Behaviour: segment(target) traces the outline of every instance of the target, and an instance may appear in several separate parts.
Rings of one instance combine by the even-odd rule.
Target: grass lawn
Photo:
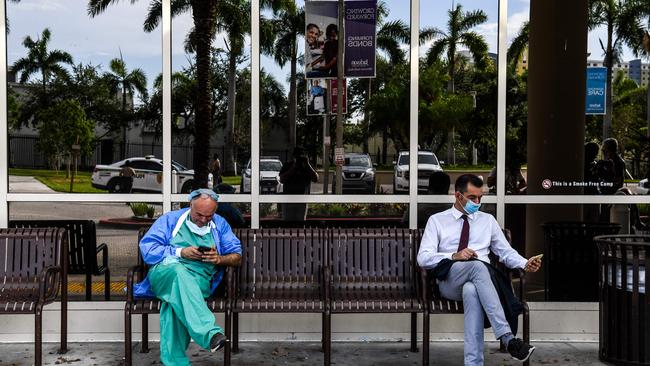
[[[9,175],[24,176],[32,176],[39,181],[55,191],[68,193],[70,186],[70,177],[66,178],[66,171],[61,171],[34,169],[25,169],[9,168]],[[73,188],[73,193],[105,193],[108,191],[93,188],[91,184],[91,172],[79,171],[75,176]]]
[[[222,176],[223,183],[225,183],[234,186],[239,186],[241,182],[241,176]]]

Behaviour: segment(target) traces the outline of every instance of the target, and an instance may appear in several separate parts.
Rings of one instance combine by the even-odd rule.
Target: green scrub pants
[[[202,348],[209,350],[212,337],[217,333],[225,333],[222,328],[216,325],[214,316],[207,306],[205,300],[210,294],[210,279],[191,271],[181,263],[164,261],[151,268],[148,274],[153,291],[157,297],[163,301],[160,313],[160,341],[161,359],[164,365],[173,366],[183,366],[190,365],[186,352],[191,337]]]

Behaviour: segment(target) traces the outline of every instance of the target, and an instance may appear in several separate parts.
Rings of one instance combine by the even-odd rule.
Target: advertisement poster
[[[374,78],[376,69],[376,24],[377,0],[372,0],[368,1],[345,1],[345,46],[344,73],[345,77],[357,77],[362,78],[367,77]]]
[[[305,50],[304,54],[305,70],[305,76],[308,79],[319,78],[337,78],[338,62],[337,58],[338,50],[338,1],[307,1],[305,4]]]
[[[328,96],[327,79],[311,79],[307,81],[309,86],[307,90],[307,115],[309,116],[326,115],[328,110]]]
[[[334,79],[330,80],[331,90],[331,107],[332,105],[331,111],[332,115],[337,113],[337,98],[338,90],[337,85],[337,81],[338,80]],[[342,113],[345,114],[347,113],[347,86],[346,79],[343,79],[343,108]]]
[[[602,115],[606,114],[606,87],[607,69],[604,67],[588,67],[586,71],[587,75],[586,79],[587,83],[586,100],[586,115]]]

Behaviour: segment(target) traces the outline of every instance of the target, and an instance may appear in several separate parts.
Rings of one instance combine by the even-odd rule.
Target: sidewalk
[[[29,176],[19,176],[9,175],[9,193],[57,193],[50,188],[33,177]]]
[[[232,366],[248,365],[278,366],[282,365],[309,366],[322,365],[322,355],[319,344],[313,343],[242,342],[240,346],[240,352],[233,355]],[[421,353],[412,353],[408,351],[409,345],[407,341],[393,343],[332,343],[332,366],[413,366],[421,364]],[[80,365],[121,365],[123,356],[123,343],[69,343],[69,352],[64,355],[56,354],[57,343],[46,343],[44,347],[44,365],[63,364]],[[531,364],[572,365],[607,365],[598,361],[598,343],[535,343],[537,348],[531,359]],[[462,342],[433,342],[430,349],[431,365],[443,366],[462,365],[463,346]],[[2,344],[1,365],[31,365],[33,361],[33,344]],[[192,343],[188,352],[193,366],[223,365],[223,353],[210,354]],[[498,353],[498,343],[492,341],[486,345],[485,366],[522,365],[512,359],[508,354]],[[150,342],[151,351],[146,354],[139,353],[139,343],[134,343],[133,365],[160,365],[158,343]]]

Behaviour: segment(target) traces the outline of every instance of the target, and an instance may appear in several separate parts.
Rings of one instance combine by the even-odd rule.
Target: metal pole
[[[342,94],[344,79],[344,64],[343,60],[344,54],[344,17],[345,13],[344,6],[344,0],[339,0],[338,15],[338,40],[337,69],[338,73],[337,82],[337,116],[336,139],[336,148],[343,148],[343,132],[344,128],[343,113],[343,92]],[[336,194],[342,194],[342,166],[337,163],[336,170]]]
[[[330,125],[329,121],[330,117],[327,113],[323,117],[323,172],[323,194],[327,194],[329,185],[329,148],[332,141],[327,141],[329,137],[329,131]],[[331,101],[331,97],[329,95],[331,92],[328,87],[328,101]]]

